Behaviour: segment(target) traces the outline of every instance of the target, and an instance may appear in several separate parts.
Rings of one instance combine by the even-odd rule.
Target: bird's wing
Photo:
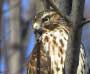
[[[50,67],[49,69],[50,65],[50,58],[49,60],[48,56],[44,50],[43,52],[43,48],[41,44],[42,43],[36,43],[35,47],[33,48],[35,49],[33,49],[28,62],[27,65],[27,74],[38,74],[37,71],[39,70],[41,74],[48,74],[50,70],[49,71]]]

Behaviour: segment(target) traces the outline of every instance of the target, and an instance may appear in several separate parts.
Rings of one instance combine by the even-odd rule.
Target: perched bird
[[[47,10],[42,12],[41,12],[35,16],[35,19],[33,21],[33,27],[36,39],[36,43],[34,49],[33,49],[28,62],[27,65],[27,74],[64,74],[64,68],[66,67],[64,67],[66,55],[66,51],[68,51],[67,47],[69,33],[72,29],[71,25],[69,25],[69,23],[61,16],[55,11],[53,10]],[[85,52],[82,46],[82,44],[81,44],[79,56],[79,64],[77,70],[77,74],[87,74],[85,69],[86,67],[86,61],[87,63],[86,59]]]

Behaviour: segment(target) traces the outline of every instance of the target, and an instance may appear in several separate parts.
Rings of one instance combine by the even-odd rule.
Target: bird
[[[35,33],[36,43],[33,49],[31,54],[30,55],[27,65],[27,74],[62,74],[67,73],[63,71],[65,71],[65,63],[66,55],[66,51],[70,50],[68,49],[67,48],[68,44],[69,34],[72,29],[72,27],[70,23],[68,22],[60,15],[54,10],[46,10],[44,11],[43,11],[37,14],[33,20],[33,24],[32,25],[34,33]],[[86,68],[87,68],[86,64],[87,65],[85,49],[84,49],[82,44],[80,44],[79,61],[78,67],[77,70],[77,74],[88,74]]]

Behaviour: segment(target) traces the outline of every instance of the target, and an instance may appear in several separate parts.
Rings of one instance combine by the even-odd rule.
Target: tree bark
[[[72,6],[72,0],[60,0],[61,2],[59,4],[59,9],[61,9],[62,13],[64,13],[66,15],[70,15]]]
[[[2,8],[3,2],[4,1],[0,0],[0,58],[1,60],[2,49],[1,49],[2,37]]]
[[[71,7],[72,7],[72,0],[51,0],[51,1],[53,1],[54,4],[56,5],[56,7],[61,11],[61,13],[63,13],[64,15],[69,15],[71,11]],[[49,0],[50,1],[50,0]]]
[[[64,67],[66,67],[66,74],[76,74],[79,61],[79,53],[80,49],[81,37],[81,29],[79,27],[82,21],[83,17],[84,2],[84,0],[73,0],[72,3],[71,19],[72,24],[73,28],[73,29],[70,33],[69,35],[68,48],[66,59],[66,63],[65,64],[69,65]]]
[[[20,32],[20,23],[21,25],[20,20],[20,18],[21,14],[20,16],[21,11],[21,0],[9,0],[9,2],[10,8],[19,3],[20,3],[17,7],[16,5],[13,9],[10,9],[10,31],[9,36],[10,34],[9,39],[9,41],[7,45],[8,45],[8,50],[7,48],[8,52],[7,51],[8,59],[8,72],[9,70],[8,74],[22,74],[23,60],[24,55],[23,54],[23,50],[21,48],[21,44],[20,46],[21,42],[21,41],[20,37],[21,39]]]

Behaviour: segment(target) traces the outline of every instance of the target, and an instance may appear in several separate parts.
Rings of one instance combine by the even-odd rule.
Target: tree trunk
[[[64,15],[69,15],[71,11],[71,7],[72,7],[72,0],[51,0],[51,1],[53,1],[54,4],[56,5],[56,7],[61,11],[61,13],[63,13]],[[50,1],[50,0],[49,0]]]
[[[8,48],[8,53],[7,51],[8,57],[8,67],[9,71],[8,74],[21,74],[22,72],[23,60],[22,60],[24,56],[23,53],[23,49],[22,51],[21,47],[20,43],[21,45],[20,34],[20,18],[21,4],[21,0],[9,0],[9,2],[10,8],[14,6],[15,6],[13,9],[10,10],[10,35],[9,33],[10,37],[9,35],[10,39],[9,37]],[[20,4],[16,6],[15,5],[17,4]]]
[[[76,74],[79,61],[79,53],[80,49],[81,37],[81,31],[79,27],[82,21],[83,17],[84,2],[84,0],[73,0],[72,3],[71,19],[72,24],[73,28],[73,29],[70,33],[69,37],[68,48],[66,59],[66,63],[65,64],[69,66],[65,66],[66,68],[66,74]]]
[[[0,0],[0,66],[2,62],[2,50],[3,52],[2,47],[2,43],[3,39],[1,38],[3,38],[2,33],[3,35],[2,28],[2,10],[3,0]],[[0,71],[2,74],[1,70],[2,72],[1,65],[0,67]]]
[[[2,49],[1,49],[2,37],[2,8],[3,2],[4,1],[0,0],[0,58],[1,60]]]

